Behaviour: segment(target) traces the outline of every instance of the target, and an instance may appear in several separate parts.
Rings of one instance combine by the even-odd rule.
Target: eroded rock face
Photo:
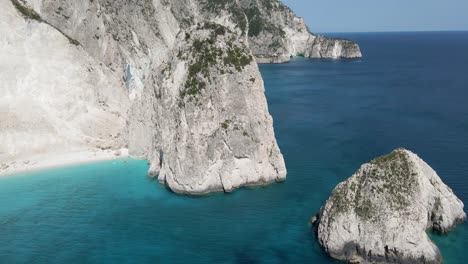
[[[317,35],[314,39],[311,48],[308,49],[308,57],[313,58],[358,58],[362,57],[359,46],[354,42],[350,40],[344,39],[335,39],[326,37],[321,35]]]
[[[426,230],[430,230],[445,233],[453,229],[456,225],[465,221],[466,215],[463,210],[464,205],[442,181],[433,169],[415,154],[405,149],[398,149],[388,155],[376,159],[364,165],[351,177],[337,186],[318,215],[315,226],[319,241],[329,255],[335,259],[357,263],[441,263],[442,259],[439,250],[428,237]]]
[[[280,63],[289,61],[293,56],[302,56],[308,58],[358,58],[362,56],[359,46],[351,40],[335,39],[311,33],[309,29],[302,18],[297,17],[293,11],[277,0],[250,0],[228,1],[206,0],[198,0],[201,7],[201,12],[206,16],[216,21],[224,21],[229,20],[236,25],[241,32],[248,40],[248,46],[252,51],[258,63]]]
[[[57,149],[112,148],[128,147],[132,156],[148,159],[151,163],[150,176],[155,176],[175,192],[187,194],[202,194],[214,191],[230,191],[245,185],[265,184],[284,180],[286,176],[285,164],[274,135],[272,119],[268,112],[262,79],[244,33],[236,18],[245,17],[240,7],[235,5],[215,13],[205,1],[191,0],[165,1],[156,0],[131,2],[120,0],[86,1],[2,0],[1,41],[4,45],[0,67],[17,71],[0,71],[3,80],[1,89],[8,97],[0,102],[0,110],[7,121],[1,123],[0,137],[10,144],[0,146],[0,158],[4,163],[4,153],[13,161],[35,147],[38,153],[47,154],[53,144]],[[30,105],[31,109],[20,105]]]
[[[351,40],[335,39],[313,34],[309,29],[302,18],[297,17],[293,11],[279,1],[263,0],[239,0],[240,4],[247,17],[248,22],[246,31],[249,39],[250,47],[260,63],[277,63],[289,61],[291,57],[298,56],[303,56],[307,58],[360,58],[362,55],[359,46]]]
[[[151,163],[149,174],[179,193],[201,194],[213,191],[230,191],[244,185],[264,184],[286,179],[286,168],[274,135],[272,119],[268,112],[262,79],[255,61],[281,62],[289,60],[289,56],[302,55],[309,57],[352,57],[360,50],[354,43],[320,37],[311,34],[302,20],[296,17],[292,11],[277,1],[159,0],[128,1],[124,0],[77,1],[27,0],[0,0],[2,5],[0,12],[0,58],[0,92],[0,112],[2,119],[0,125],[0,164],[8,164],[35,154],[46,155],[53,151],[112,149],[128,148],[132,156],[148,159]]]
[[[130,106],[127,92],[123,85],[122,78],[99,60],[87,53],[83,48],[67,35],[47,23],[31,6],[19,1],[1,0],[0,19],[0,141],[0,163],[16,162],[28,155],[47,153],[57,151],[71,151],[84,148],[103,149],[124,147],[127,141],[126,130],[127,111]]]
[[[171,60],[162,67],[157,93],[162,99],[155,102],[156,112],[165,117],[159,119],[152,160],[151,174],[158,175],[159,181],[165,184],[174,191],[180,193],[201,194],[213,191],[230,191],[244,185],[264,184],[284,180],[286,176],[285,165],[275,139],[271,117],[268,112],[262,80],[253,56],[243,40],[238,41],[238,35],[232,30],[219,24],[201,23],[180,33],[177,38],[177,45]]]

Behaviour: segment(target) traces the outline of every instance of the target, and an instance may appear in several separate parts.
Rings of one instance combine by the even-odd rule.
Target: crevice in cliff
[[[80,46],[80,43],[66,34],[58,28],[45,20],[33,9],[27,6],[27,3],[22,0],[11,0],[12,3],[17,10],[24,18],[29,19],[35,20],[39,22],[42,22],[52,27],[60,33],[65,37],[67,38],[70,43],[76,46]]]
[[[219,179],[223,192],[226,192],[226,189],[223,182],[222,178],[221,173],[218,173]]]
[[[229,151],[230,152],[232,153],[232,149],[231,148],[227,142],[226,139],[223,138],[223,142],[225,146]]]

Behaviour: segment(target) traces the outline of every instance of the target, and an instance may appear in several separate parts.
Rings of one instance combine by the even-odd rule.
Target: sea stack
[[[447,233],[466,220],[463,203],[457,198],[449,187],[445,185],[434,170],[414,153],[405,149],[398,149],[387,155],[377,158],[365,164],[351,177],[337,186],[326,203],[321,209],[314,222],[316,234],[320,243],[328,254],[333,258],[352,263],[442,263],[442,257],[437,247],[429,238],[426,231],[431,230],[435,232]]]

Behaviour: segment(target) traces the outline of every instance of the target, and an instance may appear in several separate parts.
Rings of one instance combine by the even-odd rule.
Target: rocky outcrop
[[[261,184],[284,180],[286,176],[285,164],[275,139],[272,119],[268,112],[262,79],[255,61],[288,61],[290,56],[301,55],[308,57],[352,57],[359,52],[358,46],[349,41],[335,40],[312,35],[302,20],[278,1],[151,0],[136,1],[116,0],[83,1],[21,0],[0,0],[2,5],[0,12],[0,80],[0,117],[0,163],[3,167],[22,160],[29,161],[29,156],[74,151],[116,150],[128,147],[131,156],[148,159],[151,164],[149,173],[177,193],[201,194],[213,191],[230,191],[241,186]]]
[[[79,1],[19,0],[1,0],[3,7],[0,11],[1,55],[0,67],[1,89],[0,162],[7,165],[33,154],[47,155],[51,150],[114,149],[128,147],[132,156],[148,159],[151,163],[150,176],[156,177],[173,191],[186,194],[202,194],[214,191],[231,191],[241,186],[263,184],[284,180],[286,176],[285,164],[274,135],[272,119],[268,111],[262,79],[244,34],[234,15],[245,17],[239,7],[234,6],[219,13],[212,13],[207,2],[194,0],[165,1],[161,0],[131,2],[122,0]]]
[[[127,111],[131,105],[121,77],[112,69],[83,49],[81,45],[64,32],[57,29],[46,21],[41,13],[34,11],[33,7],[17,0],[1,0],[0,19],[0,144],[0,163],[18,162],[28,155],[65,151],[72,151],[85,148],[102,149],[112,148],[118,149],[127,145],[126,129]]]
[[[228,1],[199,0],[204,15],[216,21],[229,20],[236,25],[241,32],[248,40],[248,45],[255,57],[258,63],[280,63],[289,61],[291,57],[300,56],[308,58],[358,58],[362,56],[359,46],[354,42],[350,40],[340,39],[335,39],[311,33],[309,29],[302,18],[297,17],[293,11],[277,0],[250,0]]]
[[[415,154],[405,149],[398,149],[387,155],[376,159],[364,165],[351,177],[337,186],[315,220],[315,229],[320,243],[331,257],[353,263],[442,263],[442,258],[438,249],[426,234],[426,230],[445,233],[453,229],[456,225],[465,221],[466,215],[463,210],[464,205],[442,181],[433,169]]]
[[[158,175],[158,179],[174,191],[180,193],[201,194],[213,191],[230,191],[241,186],[263,184],[285,180],[286,172],[283,160],[275,139],[271,117],[268,112],[264,91],[263,82],[256,63],[242,38],[238,41],[238,35],[231,29],[218,24],[208,23],[200,23],[199,25],[189,28],[178,35],[172,59],[165,63],[161,70],[156,92],[163,100],[159,100],[155,105],[156,112],[165,117],[159,119],[155,140],[151,171],[152,175]]]
[[[336,39],[330,38],[320,35],[316,35],[310,48],[305,53],[307,57],[314,58],[358,58],[362,57],[359,46],[354,42],[350,40],[342,39]]]
[[[303,19],[296,16],[293,11],[279,1],[261,0],[239,0],[240,4],[246,15],[248,21],[246,30],[249,40],[250,47],[260,63],[277,63],[289,61],[291,57],[298,56],[302,56],[308,58],[358,58],[362,56],[359,46],[354,42],[350,40],[340,39],[335,39],[311,33]]]

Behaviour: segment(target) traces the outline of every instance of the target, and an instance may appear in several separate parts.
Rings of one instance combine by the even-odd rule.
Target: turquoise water
[[[350,176],[362,163],[401,146],[411,149],[428,162],[463,201],[468,204],[468,59],[468,33],[390,33],[340,35],[358,40],[366,58],[349,61],[325,60],[298,60],[284,65],[261,65],[271,112],[274,118],[277,137],[288,167],[287,182],[259,188],[246,188],[230,194],[219,194],[198,198],[175,195],[145,176],[148,166],[145,161],[121,160],[5,177],[0,177],[0,263],[335,263],[324,254],[311,233],[308,221],[319,209],[337,183]],[[445,263],[465,263],[468,258],[468,231],[465,223],[447,236],[432,235],[442,252]]]

